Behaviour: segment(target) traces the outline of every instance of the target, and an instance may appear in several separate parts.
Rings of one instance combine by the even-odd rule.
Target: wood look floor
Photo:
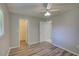
[[[9,56],[77,56],[71,53],[52,45],[53,45],[47,42],[38,43],[30,46],[30,47],[27,46],[24,41],[24,43],[22,42],[23,45],[21,45],[21,47],[18,48],[15,48],[10,50]],[[22,47],[23,46],[23,47]]]

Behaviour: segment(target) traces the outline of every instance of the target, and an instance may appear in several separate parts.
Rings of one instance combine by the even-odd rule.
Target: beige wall
[[[10,42],[10,36],[9,33],[10,35],[10,31],[9,28],[10,30],[9,24],[10,26],[9,21],[10,21],[9,18],[9,13],[5,5],[4,4],[0,4],[0,9],[2,9],[4,13],[4,35],[2,36],[0,36],[0,56],[3,55],[7,55],[8,53]]]
[[[20,33],[20,39],[21,41],[24,40],[27,42],[28,38],[28,21],[26,20],[20,19],[19,27]]]

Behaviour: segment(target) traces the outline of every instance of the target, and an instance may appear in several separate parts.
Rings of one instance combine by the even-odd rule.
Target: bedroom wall
[[[79,55],[79,9],[77,8],[74,9],[61,14],[57,15],[52,18],[52,23],[53,21],[52,26],[52,33],[53,31],[52,36],[52,40],[53,44],[59,47],[61,47],[65,49],[75,53],[75,54]]]
[[[9,36],[10,32],[9,29],[10,31],[9,22],[9,13],[5,5],[6,4],[0,4],[0,10],[1,8],[4,14],[4,35],[2,36],[0,36],[0,56],[3,56],[8,55],[9,48],[10,44],[10,34]]]

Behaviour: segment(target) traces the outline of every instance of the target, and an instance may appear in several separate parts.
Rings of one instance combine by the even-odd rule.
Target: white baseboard
[[[39,41],[42,42],[47,42],[52,43],[51,39],[47,39],[49,40]]]
[[[41,43],[39,42],[35,42],[33,43],[29,43],[28,45],[30,46],[34,44]]]
[[[78,56],[79,56],[79,54],[72,51],[68,49],[67,49],[55,44],[51,41],[45,41],[47,42],[48,42],[53,45],[60,48],[65,50],[69,52]],[[44,42],[44,41],[40,41],[43,42]]]
[[[48,41],[48,40],[46,41],[52,44],[52,41]]]
[[[62,47],[53,43],[54,46],[58,47],[67,51],[78,56],[79,56],[79,54],[76,53],[68,49]]]
[[[20,46],[16,46],[14,47],[10,47],[10,49],[16,48]]]
[[[10,56],[9,55],[11,49],[19,47],[20,46],[15,46],[17,47],[11,47],[9,48],[6,56]]]
[[[10,50],[10,48],[9,48],[7,53],[6,56],[9,56]]]

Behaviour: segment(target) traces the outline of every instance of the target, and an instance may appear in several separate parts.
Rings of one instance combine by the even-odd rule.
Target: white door
[[[49,22],[40,22],[40,42],[47,41],[51,43],[52,42],[51,38],[52,30],[52,22],[48,21]]]

